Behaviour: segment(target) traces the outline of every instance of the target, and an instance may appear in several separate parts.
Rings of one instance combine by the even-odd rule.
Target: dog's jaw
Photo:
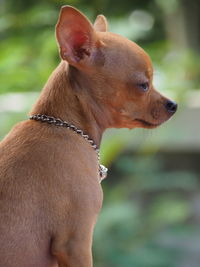
[[[135,119],[134,122],[136,122],[138,128],[140,128],[153,129],[158,127],[163,123],[159,123],[155,124],[157,123],[152,123],[142,119]]]

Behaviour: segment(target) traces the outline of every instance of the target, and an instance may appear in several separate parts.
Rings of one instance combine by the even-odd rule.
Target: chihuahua
[[[63,6],[56,27],[56,36],[60,52],[61,62],[51,75],[30,113],[30,119],[16,125],[0,144],[0,267],[92,267],[92,242],[93,230],[102,205],[103,196],[100,182],[106,175],[106,168],[99,164],[99,148],[103,132],[108,128],[134,128],[139,127],[152,129],[160,125],[167,120],[176,112],[177,104],[163,96],[155,89],[152,83],[153,77],[153,67],[149,56],[143,49],[133,42],[119,35],[109,32],[106,18],[102,15],[97,16],[94,25],[78,10],[70,6]]]

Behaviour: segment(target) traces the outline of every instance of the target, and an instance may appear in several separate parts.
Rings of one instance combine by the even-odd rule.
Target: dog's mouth
[[[140,126],[140,127],[147,128],[152,128],[150,129],[158,127],[161,123],[156,123],[158,124],[151,123],[142,119],[136,119],[133,121],[138,122],[139,122]]]

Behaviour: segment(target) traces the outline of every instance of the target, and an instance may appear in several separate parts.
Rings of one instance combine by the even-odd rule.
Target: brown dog
[[[62,61],[53,73],[44,88],[31,114],[44,114],[60,118],[82,130],[90,136],[82,137],[83,133],[72,125],[44,116],[34,117],[15,126],[12,130],[0,144],[0,267],[48,267],[52,266],[73,267],[92,267],[92,261],[91,250],[93,229],[102,204],[102,191],[99,182],[99,165],[95,151],[100,144],[102,134],[106,128],[115,127],[119,128],[124,127],[133,128],[137,127],[154,128],[168,119],[175,113],[177,105],[159,94],[152,85],[153,71],[149,56],[136,44],[119,35],[107,32],[107,23],[105,17],[101,15],[97,17],[94,26],[77,10],[69,6],[62,7],[56,30],[56,34],[60,50]],[[41,123],[40,119],[53,124]]]

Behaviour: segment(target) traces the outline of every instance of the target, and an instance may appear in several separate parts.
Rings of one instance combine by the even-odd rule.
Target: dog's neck
[[[74,68],[68,65],[66,62],[62,61],[52,74],[44,87],[38,100],[34,106],[30,114],[45,114],[51,116],[57,117],[70,123],[74,124],[77,128],[81,129],[91,137],[99,147],[103,131],[108,127],[108,123],[105,118],[105,114],[103,114],[103,108],[93,96],[91,92],[92,81],[87,77]]]

